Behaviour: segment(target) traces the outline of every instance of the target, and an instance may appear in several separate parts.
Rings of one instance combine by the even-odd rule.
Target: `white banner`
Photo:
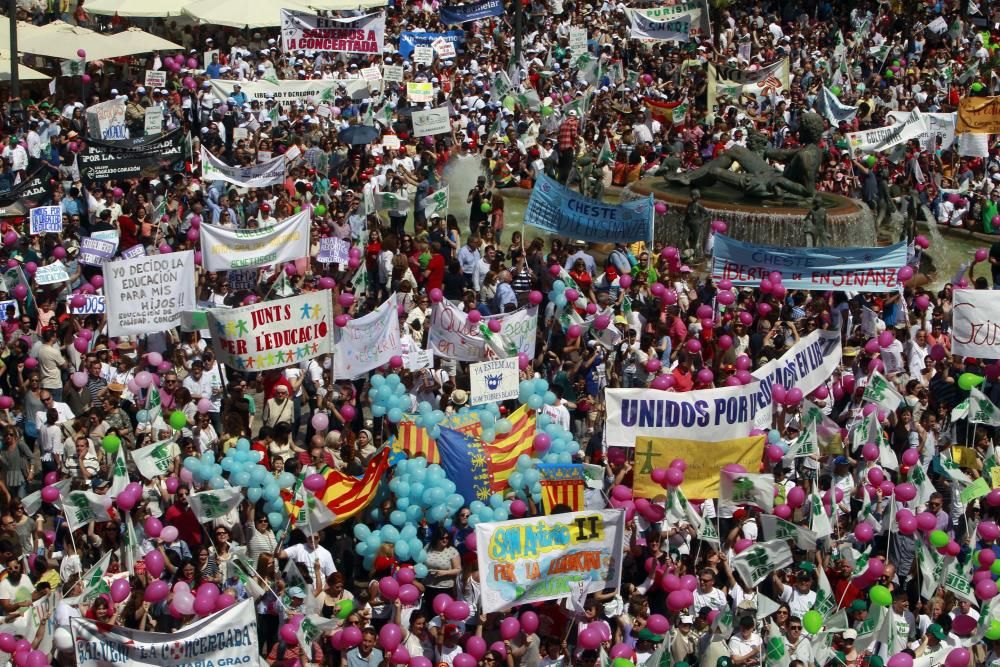
[[[110,516],[107,511],[111,500],[110,496],[104,496],[87,491],[73,491],[63,496],[62,506],[68,527],[72,532],[94,521],[99,522],[110,521]]]
[[[189,501],[192,511],[202,524],[225,516],[241,503],[244,496],[242,487],[237,486],[208,490],[196,493],[190,494]]]
[[[204,223],[200,227],[200,234],[204,268],[208,271],[226,271],[278,264],[310,256],[310,212],[306,210],[281,221],[272,226],[256,229],[240,229],[232,230]]]
[[[86,109],[87,125],[90,138],[102,140],[121,140],[129,138],[126,123],[126,106],[125,99],[119,98],[92,105]]]
[[[793,562],[792,552],[787,543],[779,540],[759,543],[753,545],[732,559],[732,567],[740,576],[747,585],[754,587],[775,570],[788,566]]]
[[[538,313],[537,306],[532,306],[508,313],[483,317],[478,325],[469,324],[466,313],[446,300],[433,305],[428,341],[428,346],[439,356],[459,361],[474,362],[507,357],[522,352],[534,360]],[[500,321],[501,331],[487,340],[488,322],[494,319]]]
[[[797,386],[806,396],[826,382],[840,363],[842,354],[840,332],[817,330],[798,341],[780,358],[771,361],[751,373],[755,379],[770,377],[773,384],[778,384],[788,389]]]
[[[46,233],[59,233],[63,231],[62,222],[62,210],[60,205],[37,207],[30,209],[29,215],[30,219],[30,234],[34,235]]]
[[[719,94],[726,95],[737,101],[742,95],[757,97],[770,97],[789,87],[790,73],[790,64],[787,57],[751,71],[744,66],[735,65],[724,67],[717,67],[710,62],[708,66],[708,104],[711,108]]]
[[[156,477],[166,477],[172,468],[174,460],[181,452],[177,443],[169,440],[165,440],[131,451],[130,455],[141,475],[147,479],[152,479]]]
[[[938,149],[938,137],[941,141],[940,148],[945,150],[951,147],[955,140],[956,134],[957,113],[926,113],[917,111],[927,119],[928,131],[920,136],[921,145],[927,150],[932,151]],[[891,111],[886,115],[895,123],[905,122],[912,112],[900,111]]]
[[[481,405],[489,403],[496,403],[510,399],[517,398],[519,391],[519,369],[517,357],[470,364],[470,405]]]
[[[758,418],[770,425],[772,411],[771,378],[764,379],[742,386],[697,390],[683,393],[665,392],[654,389],[605,389],[607,410],[606,441],[608,446],[634,447],[636,438],[645,437],[662,437],[665,429],[670,429],[671,437],[695,439],[710,442],[746,437]]]
[[[692,20],[691,15],[685,15],[662,21],[649,18],[639,11],[629,10],[630,28],[629,38],[656,41],[681,41],[685,42],[689,40]]]
[[[958,289],[954,291],[954,305],[952,311],[953,320],[951,333],[952,339],[952,353],[964,357],[978,357],[990,359],[1000,358],[1000,294],[987,290]]]
[[[98,295],[90,294],[86,296],[86,304],[78,309],[70,305],[70,313],[76,315],[102,314],[106,312],[106,299],[104,295]]]
[[[358,17],[346,17],[342,18],[322,16],[300,11],[280,9],[282,44],[285,52],[300,50],[381,55],[385,36],[385,14],[381,12]]]
[[[245,600],[228,608],[168,633],[154,633],[113,626],[80,617],[73,618],[71,622],[76,666],[81,667],[106,667],[112,664],[158,667],[191,667],[195,665],[242,665],[255,666],[260,662],[257,635],[257,621],[253,600]]]
[[[374,311],[360,318],[349,321],[345,327],[335,327],[333,336],[335,348],[334,363],[334,379],[356,379],[368,372],[389,362],[394,355],[403,355],[400,337],[399,317],[397,311],[397,296],[395,293]]]
[[[37,268],[34,278],[37,285],[42,286],[69,280],[69,275],[65,266],[61,261],[56,260],[50,264],[43,266]]]
[[[195,305],[195,263],[193,250],[183,252],[115,261],[108,263],[105,273],[108,277],[105,286],[107,301],[109,335],[116,336],[145,334],[165,331],[180,325],[182,311],[189,309]]]
[[[255,372],[295,365],[331,351],[329,330],[332,324],[331,305],[328,292],[324,290],[278,300],[274,300],[236,308],[215,308],[207,311],[208,327],[212,334],[212,344],[218,360],[231,368],[241,371]]]
[[[915,138],[920,137],[929,131],[928,118],[918,110],[914,110],[902,121],[886,127],[872,129],[846,134],[852,153],[858,150],[868,153],[875,153],[882,152]]]
[[[273,98],[277,104],[303,104],[311,98],[315,104],[322,102],[333,102],[337,96],[338,88],[344,87],[349,96],[353,96],[360,91],[367,91],[367,82],[361,79],[351,80],[334,80],[312,79],[301,80],[291,79],[262,79],[254,81],[243,81],[211,79],[211,87],[214,94],[224,100],[232,96],[236,86],[241,86],[241,91],[250,100],[258,100],[263,107],[267,98]]]
[[[246,188],[261,188],[276,185],[280,185],[284,182],[286,171],[286,160],[285,155],[280,155],[267,161],[248,167],[235,167],[227,164],[212,154],[202,144],[201,149],[201,163],[203,180],[211,182],[222,181]]]
[[[487,613],[503,610],[518,605],[570,596],[573,584],[586,581],[586,593],[595,593],[607,589],[617,590],[620,584],[623,559],[625,523],[623,509],[574,512],[493,523],[478,523],[475,528],[482,595],[482,612]]]
[[[421,137],[449,133],[451,130],[449,115],[447,107],[440,107],[434,109],[412,112],[412,120],[415,137]]]

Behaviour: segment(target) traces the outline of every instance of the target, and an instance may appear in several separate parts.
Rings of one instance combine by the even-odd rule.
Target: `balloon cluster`
[[[46,667],[50,664],[48,657],[45,652],[38,650],[33,650],[31,642],[25,639],[18,639],[9,633],[0,633],[0,650],[13,656],[13,663],[19,667]]]
[[[502,415],[499,404],[494,403],[468,408],[464,408],[459,411],[459,415],[469,414],[477,418],[481,425],[482,429],[480,437],[484,442],[492,442],[496,439],[497,435],[504,435],[511,432],[513,426],[511,422]]]
[[[553,282],[552,288],[548,294],[548,299],[561,309],[571,303],[585,309],[587,303],[586,298],[580,294],[578,290],[567,286],[563,280],[558,279]],[[562,268],[557,265],[553,265],[552,269],[558,275]]]
[[[295,476],[288,472],[283,472],[276,479],[266,467],[260,464],[261,452],[251,450],[249,439],[239,438],[235,446],[228,449],[220,464],[211,463],[213,473],[217,467],[219,475],[223,471],[229,473],[229,479],[233,486],[245,487],[248,499],[253,503],[264,500],[264,508],[273,527],[281,526],[287,517],[287,512],[281,490],[293,487],[296,481]],[[202,468],[205,454],[200,462],[196,457],[188,457],[184,462],[185,470],[190,465]],[[215,486],[216,480],[213,476],[208,483],[213,488],[222,488]],[[198,472],[191,471],[198,479]],[[314,485],[315,480],[311,480],[310,486]]]
[[[41,491],[41,496],[42,500],[48,503],[54,503],[58,501],[61,495],[60,488],[56,485],[59,480],[59,474],[55,471],[47,472],[44,478],[44,485]]]
[[[522,380],[519,385],[519,392],[518,399],[520,403],[526,405],[533,410],[538,411],[545,405],[554,405],[556,401],[556,397],[554,393],[550,391],[548,382],[540,377],[532,380]]]
[[[379,417],[386,416],[391,423],[398,423],[404,419],[404,411],[410,408],[411,403],[405,387],[396,373],[385,376],[374,374],[371,378],[371,389],[369,393],[373,417]]]

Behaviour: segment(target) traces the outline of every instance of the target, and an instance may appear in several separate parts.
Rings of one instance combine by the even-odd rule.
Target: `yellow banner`
[[[636,496],[651,499],[666,495],[662,486],[653,482],[651,476],[652,470],[656,468],[666,468],[673,459],[683,459],[687,465],[681,490],[688,499],[719,498],[719,475],[723,464],[736,463],[741,464],[750,472],[758,472],[766,439],[764,435],[712,442],[671,438],[636,438],[633,488]]]
[[[976,450],[972,448],[959,446],[952,446],[951,451],[953,460],[959,467],[977,470],[981,467],[981,465],[976,454]]]
[[[957,115],[957,133],[1000,133],[1000,95],[990,97],[970,97],[961,99]]]

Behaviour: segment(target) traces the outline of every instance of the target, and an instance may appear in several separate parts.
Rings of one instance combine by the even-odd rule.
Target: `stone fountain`
[[[762,135],[752,132],[747,147],[735,146],[697,169],[679,173],[679,160],[669,158],[657,172],[629,186],[628,190],[638,196],[653,194],[656,200],[667,204],[667,212],[657,215],[654,226],[654,240],[685,249],[692,260],[699,261],[710,221],[723,219],[728,225],[727,236],[750,243],[783,247],[827,246],[832,247],[876,246],[874,215],[862,202],[838,195],[817,192],[815,185],[822,157],[818,141],[823,131],[823,121],[817,114],[807,113],[801,117],[798,131],[800,149],[771,149]],[[785,165],[783,170],[776,169],[770,161]]]

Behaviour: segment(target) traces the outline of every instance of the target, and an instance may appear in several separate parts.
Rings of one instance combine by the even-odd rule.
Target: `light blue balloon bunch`
[[[440,435],[441,431],[440,423],[447,417],[443,411],[434,409],[429,402],[423,401],[418,404],[418,412],[415,418],[415,422],[416,426],[426,429],[429,437],[436,440]]]
[[[526,499],[530,496],[536,504],[540,503],[542,491],[540,480],[540,474],[536,467],[539,460],[523,453],[516,462],[516,470],[508,477],[508,483],[521,499]],[[539,415],[540,419],[545,415]]]
[[[575,441],[571,432],[566,429],[560,424],[553,421],[548,415],[538,414],[536,425],[536,452],[541,454],[542,462],[549,464],[572,464],[574,455],[580,450],[580,445]],[[549,443],[544,453],[538,451],[539,440],[544,441],[544,438],[538,438],[538,434],[543,433],[548,436]]]
[[[472,526],[486,522],[503,521],[509,518],[510,505],[511,501],[504,500],[503,494],[499,493],[494,493],[489,498],[487,503],[478,500],[472,501],[469,505],[470,514],[469,523]]]
[[[228,472],[230,482],[235,486],[245,487],[248,499],[254,504],[263,499],[265,503],[264,507],[272,526],[277,530],[287,518],[287,513],[284,500],[281,495],[281,489],[293,487],[296,481],[295,476],[288,472],[283,472],[276,479],[267,468],[259,463],[262,456],[261,452],[251,450],[249,439],[239,438],[235,446],[228,449],[220,465],[221,470]]]
[[[371,378],[371,389],[368,394],[372,405],[372,414],[376,417],[387,416],[390,422],[397,423],[403,420],[405,411],[411,409],[411,402],[405,387],[396,373],[385,376],[374,374]]]
[[[226,484],[222,476],[224,469],[220,464],[216,463],[214,453],[212,452],[205,452],[200,457],[192,456],[186,457],[183,462],[183,467],[190,471],[195,482],[202,484],[208,484],[210,488],[215,489],[225,488]]]
[[[565,308],[569,302],[568,298],[565,293],[567,287],[564,281],[560,279],[558,279],[553,282],[552,288],[548,294],[548,299],[556,305],[560,309]]]
[[[364,524],[356,524],[353,530],[354,536],[357,541],[355,548],[357,553],[364,557],[363,566],[369,570],[373,567],[375,559],[381,546],[386,543],[394,544],[395,557],[401,561],[412,560],[416,563],[415,570],[419,578],[427,575],[427,568],[424,562],[427,556],[423,543],[417,535],[417,526],[411,523],[404,525],[401,529],[392,524],[388,524],[378,529],[372,530]]]
[[[519,394],[518,399],[520,403],[525,404],[533,410],[538,411],[545,405],[554,405],[556,401],[556,396],[549,388],[548,382],[540,377],[532,380],[521,380],[519,387]]]
[[[514,428],[510,421],[501,415],[499,404],[493,403],[473,407],[470,410],[479,420],[482,426],[482,431],[480,438],[485,442],[491,442],[495,441],[498,435],[504,435],[510,432]]]

